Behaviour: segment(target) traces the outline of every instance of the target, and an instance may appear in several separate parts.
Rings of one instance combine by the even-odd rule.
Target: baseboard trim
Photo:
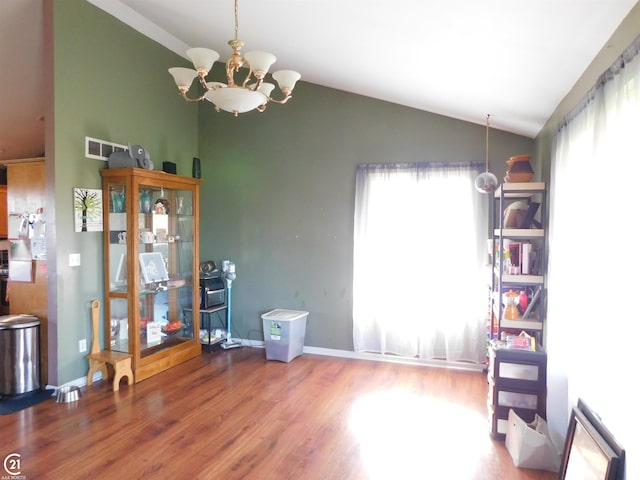
[[[349,351],[307,346],[303,346],[303,353],[331,356],[336,357],[401,364],[414,365],[430,367],[445,368],[481,372],[486,368],[486,364],[476,364],[468,362],[457,362],[441,360],[432,360],[404,357],[393,355],[374,353]]]
[[[441,360],[431,360],[403,357],[392,355],[375,353],[359,352],[308,346],[303,346],[303,353],[343,358],[372,361],[440,368],[444,368],[462,370],[476,372],[483,372],[486,367],[486,364],[476,364],[468,362],[456,362]],[[253,348],[265,348],[265,342],[256,340],[242,339],[231,338],[232,340],[240,342],[244,347]],[[62,386],[72,386],[85,387],[88,379],[84,376],[66,383]],[[94,376],[94,382],[102,379],[102,372],[97,372]],[[57,386],[47,385],[48,388],[58,388]]]
[[[303,353],[345,358],[402,364],[454,369],[481,372],[486,368],[486,364],[477,364],[469,362],[457,362],[433,359],[432,360],[404,357],[394,355],[365,352],[358,352],[309,346],[303,346]],[[232,339],[241,343],[244,347],[265,348],[265,342],[261,341],[242,339]]]
[[[51,385],[47,385],[47,388],[53,388],[57,389],[61,387],[76,386],[81,388],[87,386],[87,379],[86,374],[85,376],[72,380],[59,386]],[[102,372],[99,371],[94,374],[93,381],[94,382],[98,381],[102,379]]]

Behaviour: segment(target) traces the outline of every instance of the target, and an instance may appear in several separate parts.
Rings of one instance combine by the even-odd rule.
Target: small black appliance
[[[200,273],[200,309],[207,309],[219,306],[224,305],[226,301],[225,286],[224,280],[222,278],[219,270],[215,270],[210,273]]]

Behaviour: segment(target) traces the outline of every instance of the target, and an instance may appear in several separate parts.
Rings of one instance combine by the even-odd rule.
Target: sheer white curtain
[[[411,357],[481,362],[485,361],[486,341],[487,279],[485,268],[487,256],[487,197],[478,193],[474,187],[474,180],[480,171],[474,163],[421,163],[412,164],[361,165],[357,168],[354,237],[354,347],[356,351],[387,353]]]
[[[551,195],[547,313],[549,330],[547,349],[553,353],[553,364],[570,379],[568,404],[575,405],[578,395],[589,399],[589,405],[617,404],[614,410],[620,411],[620,426],[628,422],[625,408],[617,408],[618,403],[635,394],[623,395],[615,392],[626,387],[611,372],[611,359],[620,365],[636,364],[637,338],[639,334],[637,309],[633,301],[639,287],[640,256],[635,252],[638,236],[637,192],[640,178],[640,36],[634,43],[600,79],[581,105],[567,118],[557,134],[551,173]],[[609,422],[614,423],[616,412],[610,412]],[[612,337],[618,341],[607,342]]]

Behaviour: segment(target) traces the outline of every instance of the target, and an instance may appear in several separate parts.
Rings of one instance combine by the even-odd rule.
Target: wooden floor
[[[82,398],[73,404],[55,403],[54,399],[12,415],[0,416],[0,458],[12,453],[20,454],[22,474],[29,480],[42,478],[59,479],[326,479],[330,480],[369,479],[500,480],[555,479],[558,474],[515,468],[502,442],[490,440],[487,424],[487,385],[485,376],[478,373],[346,359],[305,354],[289,363],[265,361],[265,350],[246,348],[208,353],[133,386],[121,385],[119,393],[112,392],[109,382],[102,381],[82,390]]]

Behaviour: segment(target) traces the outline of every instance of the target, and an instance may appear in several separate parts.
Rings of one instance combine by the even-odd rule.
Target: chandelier
[[[485,153],[485,172],[481,173],[475,180],[475,187],[479,192],[488,194],[496,190],[498,186],[498,182],[497,178],[493,173],[489,172],[489,121],[490,115],[487,115],[486,122],[486,130]]]
[[[281,70],[273,73],[272,78],[277,82],[282,94],[282,98],[277,99],[270,96],[276,85],[263,81],[270,67],[276,61],[276,57],[270,53],[262,51],[249,51],[242,55],[240,51],[244,44],[242,40],[238,39],[238,0],[235,0],[235,32],[234,39],[228,42],[232,50],[232,55],[226,62],[227,83],[217,82],[207,82],[206,77],[212,68],[214,63],[221,56],[215,51],[210,49],[198,47],[189,49],[186,53],[188,58],[193,62],[195,69],[179,67],[173,67],[168,70],[173,77],[181,96],[188,101],[196,101],[207,100],[213,104],[218,112],[222,110],[232,113],[237,117],[239,113],[244,113],[255,109],[261,112],[265,110],[269,102],[284,104],[290,99],[296,82],[302,76],[297,72],[290,70]],[[195,98],[188,97],[187,93],[196,76],[206,92],[202,96]],[[239,84],[235,82],[235,75],[242,77],[240,67],[245,67],[249,71]]]

